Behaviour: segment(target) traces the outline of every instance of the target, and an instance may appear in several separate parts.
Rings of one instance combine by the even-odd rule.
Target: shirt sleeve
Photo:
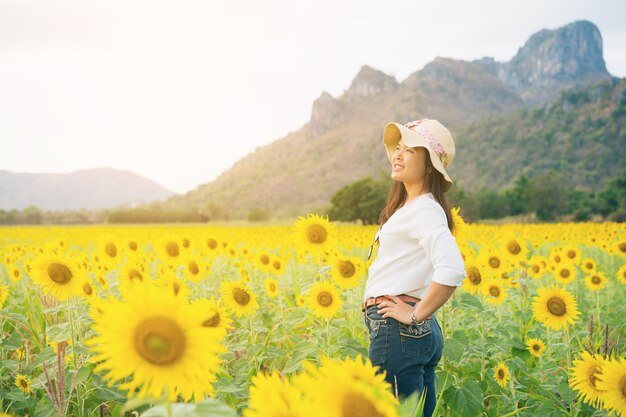
[[[436,282],[447,286],[461,286],[467,274],[463,259],[457,244],[456,239],[452,234],[447,224],[447,218],[440,207],[428,206],[421,206],[416,212],[413,218],[409,232],[409,237],[418,239],[419,244],[422,246],[433,267],[434,271],[432,282]]]

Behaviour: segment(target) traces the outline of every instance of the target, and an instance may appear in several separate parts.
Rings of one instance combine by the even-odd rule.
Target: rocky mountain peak
[[[385,92],[393,90],[397,87],[398,83],[395,77],[388,75],[381,71],[366,65],[363,65],[355,77],[346,93],[347,97],[354,96],[360,96],[364,97],[376,95]]]
[[[504,63],[497,71],[498,77],[515,90],[529,103],[538,103],[552,97],[555,90],[559,90],[564,86],[610,79],[611,75],[607,71],[603,55],[602,37],[596,25],[589,21],[579,20],[553,30],[543,29],[533,34],[508,63]],[[493,71],[493,63],[486,60],[485,65]]]

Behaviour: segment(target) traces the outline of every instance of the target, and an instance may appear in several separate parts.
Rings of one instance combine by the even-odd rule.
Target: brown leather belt
[[[378,296],[376,297],[371,297],[366,300],[362,305],[361,309],[364,313],[367,307],[378,304],[385,300],[392,300],[391,298],[384,296]],[[406,302],[411,302],[420,303],[421,299],[404,294],[397,295],[397,297]],[[429,320],[432,319],[432,315],[425,318]]]

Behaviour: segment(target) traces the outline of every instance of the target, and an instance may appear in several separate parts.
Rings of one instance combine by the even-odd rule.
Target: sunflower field
[[[377,227],[333,223],[312,213],[289,226],[104,226],[4,227],[0,229],[0,416],[238,416],[421,417],[421,403],[416,396],[396,398],[380,370],[368,361],[369,338],[360,308],[369,266],[377,250],[368,261],[368,252]],[[454,234],[465,261],[468,277],[436,315],[444,334],[444,355],[437,369],[437,416],[626,416],[626,226],[620,223],[580,223],[485,225],[464,223],[456,209]]]

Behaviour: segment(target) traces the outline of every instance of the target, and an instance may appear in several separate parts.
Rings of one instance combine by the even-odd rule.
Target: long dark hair
[[[448,227],[452,233],[454,229],[454,225],[449,205],[444,195],[443,184],[446,182],[443,175],[439,171],[434,168],[430,159],[428,150],[424,149],[425,162],[426,168],[426,174],[424,184],[433,195],[437,201],[441,206],[446,214]],[[394,212],[406,201],[407,195],[406,188],[402,182],[393,180],[392,185],[388,194],[386,204],[380,214],[379,218],[380,226],[384,225]]]

